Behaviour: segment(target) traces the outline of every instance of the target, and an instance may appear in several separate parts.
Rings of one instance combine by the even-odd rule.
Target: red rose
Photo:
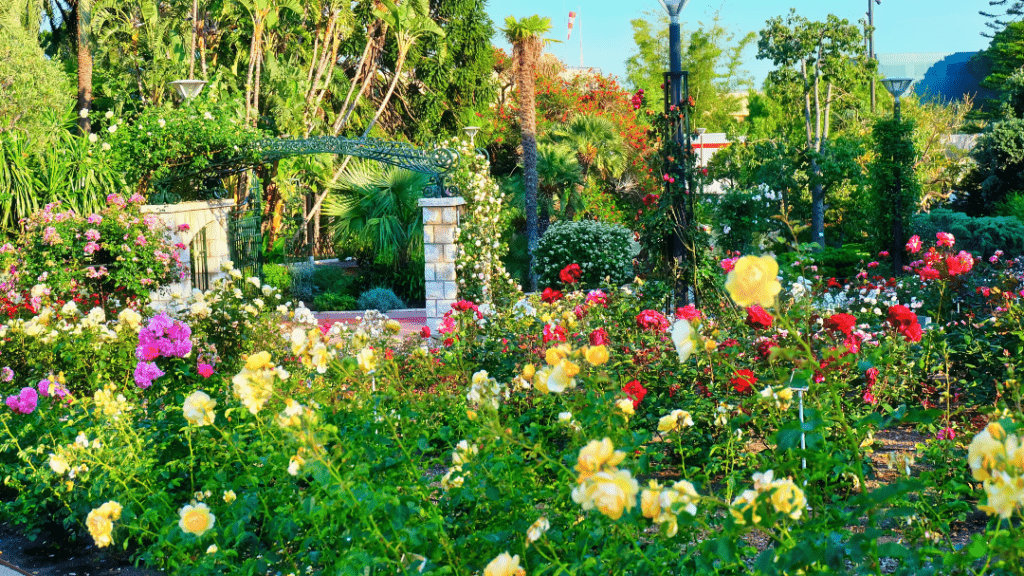
[[[643,330],[664,332],[668,330],[670,324],[667,318],[662,314],[653,310],[645,310],[636,316],[637,325]]]
[[[780,347],[778,343],[771,339],[765,339],[757,343],[756,348],[760,357],[765,360],[770,358],[772,349]]]
[[[589,335],[589,341],[591,346],[609,345],[609,337],[607,332],[602,328],[595,328]]]
[[[887,322],[896,329],[899,334],[903,335],[906,340],[910,342],[920,342],[922,335],[922,329],[915,313],[905,306],[899,305],[889,306],[888,313]]]
[[[879,371],[876,366],[865,370],[865,379],[867,383],[869,388],[876,384]]]
[[[567,284],[574,284],[578,282],[582,275],[582,270],[578,264],[573,263],[567,266],[560,271],[559,276],[562,281]]]
[[[697,310],[693,304],[689,304],[684,307],[677,308],[675,315],[677,319],[684,319],[691,322],[702,317],[702,313],[698,310]]]
[[[628,395],[632,399],[634,410],[638,408],[641,402],[646,395],[647,391],[639,382],[638,380],[632,380],[623,387],[622,391]]]
[[[751,305],[747,310],[746,324],[751,327],[757,329],[766,329],[771,327],[773,322],[773,317],[759,305]]]
[[[430,338],[431,336],[431,330],[429,326],[423,326],[420,331],[420,336],[425,339]]]
[[[735,391],[742,394],[748,394],[752,392],[753,386],[757,383],[757,379],[751,370],[747,369],[741,369],[735,373],[732,379],[730,379],[730,384]]]
[[[549,287],[544,289],[541,296],[542,301],[546,303],[553,303],[563,298],[562,292],[553,289]]]
[[[839,332],[847,336],[849,336],[856,324],[856,318],[852,315],[844,313],[837,313],[826,319],[825,324],[826,329]]]
[[[921,280],[931,280],[938,279],[940,275],[939,271],[933,268],[929,265],[922,268],[917,272]]]
[[[549,324],[545,324],[543,331],[543,342],[547,343],[553,340],[562,342],[566,342],[566,331],[564,327],[560,325],[553,328]]]

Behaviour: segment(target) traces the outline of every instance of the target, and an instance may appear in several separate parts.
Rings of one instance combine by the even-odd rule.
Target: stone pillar
[[[423,209],[426,301],[426,325],[436,332],[444,315],[458,298],[458,283],[455,265],[457,250],[455,230],[459,224],[462,207],[466,201],[460,197],[451,198],[424,198],[419,200],[419,206]]]

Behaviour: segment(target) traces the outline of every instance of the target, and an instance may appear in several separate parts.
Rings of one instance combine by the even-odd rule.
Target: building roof
[[[900,53],[878,54],[879,70],[884,77],[907,77],[915,79],[914,90],[916,94],[926,100],[936,100],[944,102],[962,100],[965,95],[984,98],[994,95],[991,91],[980,86],[981,81],[987,76],[988,70],[985,64],[973,58],[978,52],[929,52],[925,53]]]

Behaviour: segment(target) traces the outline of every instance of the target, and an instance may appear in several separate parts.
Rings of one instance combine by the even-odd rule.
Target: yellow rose
[[[93,537],[95,545],[100,548],[106,547],[112,544],[112,531],[113,527],[112,522],[107,516],[100,514],[98,510],[94,510],[89,513],[86,523],[89,533]]]
[[[533,380],[536,370],[535,366],[531,363],[524,366],[522,373],[523,378],[529,381]]]
[[[393,319],[388,319],[385,324],[385,328],[389,331],[394,334],[398,334],[401,330],[401,326],[398,321]]]
[[[301,327],[297,327],[292,330],[290,337],[292,354],[296,355],[300,355],[305,351],[308,341],[306,332]]]
[[[567,345],[561,345],[547,349],[545,356],[545,360],[549,366],[557,366],[563,359],[567,358],[571,350]]]
[[[685,363],[693,352],[695,346],[693,337],[694,332],[689,322],[684,319],[679,319],[672,325],[671,336],[681,363]]]
[[[113,521],[120,520],[123,507],[116,501],[108,501],[102,505],[96,510],[101,514]]]
[[[670,414],[662,417],[659,419],[658,428],[658,432],[666,433],[676,429],[678,426],[678,421],[675,416]]]
[[[49,461],[49,466],[56,474],[61,475],[65,474],[70,468],[69,464],[63,456],[54,454],[50,454]]]
[[[752,509],[752,519],[755,524],[759,523],[761,519],[757,514],[755,506],[758,492],[754,490],[746,490],[735,499],[734,499],[729,510],[734,519],[737,524],[742,525],[746,524],[745,512]]]
[[[508,552],[504,552],[492,560],[484,569],[483,576],[525,576],[525,569],[519,565],[519,555],[511,556]]]
[[[697,511],[696,504],[700,497],[692,483],[686,480],[682,480],[675,483],[672,487],[676,494],[676,501],[680,502],[685,504],[684,510],[694,517]]]
[[[367,347],[362,349],[356,356],[358,366],[365,374],[375,370],[377,362],[372,349]]]
[[[585,357],[587,362],[595,366],[604,365],[609,359],[609,353],[607,347],[603,344],[598,346],[592,346],[586,349]]]
[[[774,507],[778,512],[786,515],[795,520],[800,518],[806,505],[805,495],[801,488],[795,485],[791,479],[773,481],[772,486],[774,489],[771,495],[771,501]]]
[[[215,517],[210,511],[208,506],[204,503],[200,503],[193,505],[187,505],[179,510],[180,519],[179,526],[184,532],[200,536],[212,528],[215,522]]]
[[[550,376],[551,371],[542,369],[543,370],[537,370],[534,377],[534,387],[543,394],[547,394],[551,392],[548,387],[547,383]]]
[[[773,256],[745,256],[737,260],[733,270],[728,274],[725,287],[736,304],[745,307],[755,304],[768,308],[774,305],[777,295],[781,290],[781,286],[777,279],[778,273],[778,264]]]
[[[568,388],[574,388],[576,384],[573,376],[580,369],[567,360],[563,360],[552,370],[547,375],[546,381],[543,385],[536,383],[537,388],[546,393],[562,393]],[[540,371],[537,375],[546,374],[546,371]],[[569,374],[575,369],[572,375]]]
[[[712,352],[717,349],[717,342],[711,339],[707,339],[704,346],[707,352]]]
[[[975,436],[969,445],[967,459],[975,479],[982,481],[987,480],[1000,459],[1005,459],[1006,451],[1003,442],[995,439],[992,433],[992,425]],[[998,435],[1001,431],[1005,437],[1005,433],[1000,425],[995,431]]]
[[[225,503],[229,504],[235,501],[237,497],[233,490],[229,490],[224,492],[223,499]]]
[[[637,482],[628,470],[616,470],[608,472],[600,472],[591,477],[587,482],[573,491],[573,500],[582,505],[584,510],[596,509],[613,520],[617,520],[622,516],[623,512],[632,509],[635,505],[639,487]]]
[[[616,406],[627,418],[635,414],[635,412],[632,399],[626,398],[616,401]]]
[[[653,519],[661,514],[660,497],[662,490],[662,486],[654,480],[649,480],[649,488],[643,490],[641,494],[641,510],[644,517]]]
[[[186,419],[190,424],[201,427],[213,424],[215,419],[214,408],[218,402],[211,399],[205,392],[199,391],[195,391],[185,399],[183,406],[183,412]]]
[[[579,452],[577,464],[575,468],[580,474],[578,481],[582,482],[595,473],[606,467],[614,470],[616,466],[625,459],[625,453],[621,451],[616,451],[610,439],[606,437],[602,441],[592,440]]]
[[[262,351],[252,355],[247,358],[245,368],[251,371],[257,371],[270,366],[271,358],[270,352]]]
[[[991,515],[997,515],[1004,519],[1010,518],[1016,508],[1024,499],[1024,478],[1010,476],[1004,472],[996,472],[989,480],[984,481],[984,489],[986,493],[987,505],[978,505],[979,509]]]
[[[539,540],[550,527],[550,522],[543,516],[542,516],[531,525],[527,531],[527,542],[529,543]]]

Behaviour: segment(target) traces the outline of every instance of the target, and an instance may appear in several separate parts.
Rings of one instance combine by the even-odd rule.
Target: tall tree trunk
[[[538,188],[535,83],[535,68],[542,41],[536,37],[528,37],[520,42],[517,47],[519,51],[519,86],[521,130],[524,170],[525,206],[527,225],[527,242],[529,258],[529,283],[530,291],[538,291],[535,252],[539,240],[538,227],[537,192]]]
[[[77,7],[77,57],[78,69],[77,73],[78,87],[78,94],[77,107],[79,111],[78,125],[83,135],[88,134],[91,129],[90,120],[87,116],[83,118],[81,112],[83,110],[87,111],[91,109],[92,93],[92,74],[93,62],[91,52],[89,32],[89,25],[91,5],[91,0],[79,0]]]
[[[206,55],[206,40],[205,36],[206,32],[205,22],[206,18],[206,11],[204,10],[201,18],[198,24],[198,39],[202,78],[204,79],[208,79],[208,71]]]

